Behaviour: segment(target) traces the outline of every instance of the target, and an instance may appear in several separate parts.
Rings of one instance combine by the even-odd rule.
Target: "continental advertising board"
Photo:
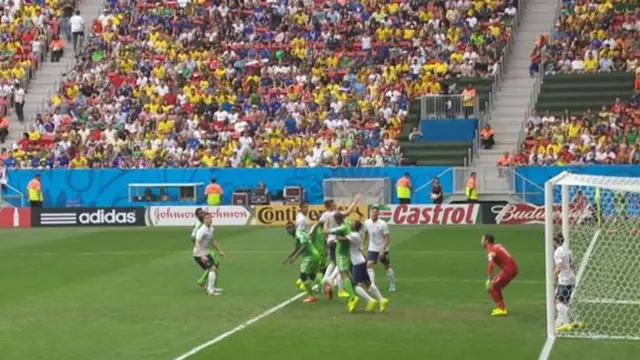
[[[253,225],[284,226],[288,221],[295,222],[296,216],[300,209],[299,206],[293,205],[267,205],[265,206],[256,206],[253,208],[254,212]],[[309,205],[308,217],[311,222],[315,222],[318,221],[325,209],[323,205]],[[367,217],[368,211],[368,205],[357,205],[355,209],[350,216],[351,219],[364,221]],[[349,206],[347,205],[339,205],[337,210],[344,211]]]

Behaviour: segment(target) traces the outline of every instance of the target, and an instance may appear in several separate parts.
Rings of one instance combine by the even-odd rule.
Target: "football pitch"
[[[194,283],[201,272],[191,256],[190,228],[112,228],[0,230],[0,359],[94,360],[143,359],[173,360],[261,315],[299,293],[294,284],[298,274],[298,264],[284,266],[281,261],[293,249],[293,241],[282,228],[248,226],[244,227],[216,227],[216,236],[227,258],[222,261],[218,285],[224,289],[224,296],[209,297]],[[337,299],[309,304],[295,301],[195,353],[190,359],[325,360],[335,358],[350,359],[471,359],[486,360],[537,359],[545,338],[545,325],[543,231],[542,226],[477,226],[391,227],[391,260],[398,279],[398,291],[387,295],[391,302],[387,313],[346,313],[346,302]],[[480,236],[491,231],[519,262],[520,274],[504,293],[510,315],[504,318],[492,318],[488,314],[494,305],[485,290],[486,258],[480,246]],[[558,339],[554,346],[551,359],[640,359],[640,342],[619,341]],[[386,295],[387,281],[383,269],[378,267],[376,281]]]

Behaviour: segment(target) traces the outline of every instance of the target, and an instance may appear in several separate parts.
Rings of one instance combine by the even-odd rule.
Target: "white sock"
[[[331,282],[332,280],[332,284],[335,284],[335,282],[341,280],[339,274],[340,273],[338,268],[336,267],[338,266],[334,266],[334,268],[332,272],[330,273],[329,278]]]
[[[577,312],[574,308],[569,306],[570,305],[564,305],[567,307],[567,311],[568,317],[570,322],[579,322],[580,320]]]
[[[211,270],[209,273],[207,291],[208,293],[212,293],[215,292],[215,288],[216,274],[217,276],[216,271]]]
[[[568,311],[568,309],[566,305],[562,303],[557,303],[556,306],[557,314],[557,318],[556,323],[560,326],[564,325],[569,324]]]
[[[374,300],[360,285],[356,285],[354,291],[355,289],[356,294],[362,298],[363,298],[368,302]]]
[[[367,272],[370,279],[371,284],[374,284],[375,282],[375,272],[373,268],[367,268]]]
[[[380,292],[376,285],[373,283],[371,283],[370,287],[369,285],[369,290],[375,298],[379,301],[380,301],[384,298],[383,297]]]
[[[323,280],[323,284],[330,284],[331,279],[331,275],[333,272],[336,264],[330,263],[327,268],[324,275]]]
[[[336,284],[338,288],[339,292],[340,291],[344,290],[344,284],[342,279],[341,276],[337,276],[336,280]]]
[[[386,272],[387,272],[387,274],[389,281],[391,284],[395,284],[396,282],[395,276],[394,272],[392,268],[388,268]]]

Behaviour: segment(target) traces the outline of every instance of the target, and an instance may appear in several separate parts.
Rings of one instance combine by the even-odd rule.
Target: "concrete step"
[[[10,134],[7,139],[7,144],[13,144],[21,137],[21,133],[32,124],[36,113],[40,112],[44,112],[49,100],[62,78],[63,73],[67,72],[73,65],[74,59],[74,55],[72,44],[66,42],[64,54],[60,62],[54,63],[50,62],[48,55],[27,89],[26,103],[24,108],[25,116],[25,125],[13,125],[18,122],[13,114],[11,120]],[[77,7],[84,18],[86,24],[91,24],[99,14],[103,6],[102,0],[80,0]]]

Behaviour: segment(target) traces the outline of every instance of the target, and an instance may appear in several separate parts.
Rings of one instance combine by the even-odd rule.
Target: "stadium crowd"
[[[537,72],[541,63],[545,76],[560,74],[624,71],[636,73],[635,90],[630,99],[617,99],[611,107],[603,105],[599,111],[588,110],[582,114],[551,114],[547,111],[541,116],[534,111],[525,124],[524,143],[520,152],[512,155],[505,153],[497,163],[501,166],[609,164],[640,164],[640,138],[638,134],[640,126],[640,68],[637,63],[640,56],[640,8],[635,0],[600,1],[590,0],[565,1],[553,33],[540,35],[531,56],[532,62],[530,69],[532,75]]]
[[[640,38],[637,34],[640,30],[640,10],[636,0],[622,0],[610,1],[583,0],[579,1],[564,1],[559,17],[551,34],[542,34],[538,39],[531,55],[532,61],[531,74],[540,71],[539,66],[543,62],[543,70],[546,75],[573,73],[588,73],[622,71],[634,72],[637,68],[640,45]]]
[[[490,76],[497,71],[503,48],[511,34],[511,18],[516,15],[516,7],[505,0],[495,1],[446,0],[428,1],[275,1],[237,0],[225,1],[181,0],[170,2],[112,0],[93,24],[83,52],[51,100],[50,109],[38,115],[33,126],[4,158],[8,167],[108,167],[131,168],[162,167],[252,167],[383,166],[402,164],[403,156],[397,141],[412,98],[420,95],[449,93],[457,77]]]
[[[22,88],[27,85],[47,51],[49,38],[51,34],[58,31],[59,17],[61,9],[57,0],[40,1],[9,0],[0,2],[0,115],[6,115],[13,102],[13,93],[18,83]],[[16,111],[20,120],[24,122],[24,118],[19,114],[22,107],[18,106]]]

